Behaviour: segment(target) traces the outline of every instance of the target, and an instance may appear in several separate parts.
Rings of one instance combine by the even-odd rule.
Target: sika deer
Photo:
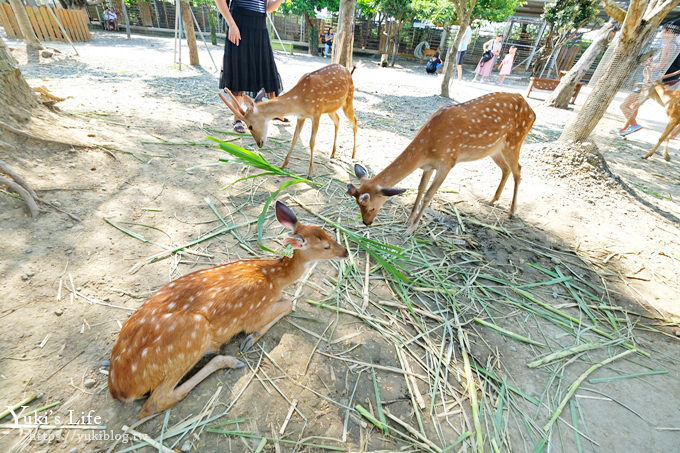
[[[299,223],[292,211],[280,202],[276,202],[276,219],[294,233],[284,241],[294,248],[293,258],[286,257],[276,260],[243,260],[191,273],[169,283],[159,290],[124,323],[112,351],[108,384],[112,396],[121,401],[128,402],[152,392],[139,413],[140,418],[162,411],[173,406],[187,395],[189,391],[213,372],[222,368],[240,368],[246,365],[233,356],[217,355],[194,375],[181,385],[177,386],[181,378],[190,371],[206,352],[219,350],[220,346],[242,331],[250,334],[241,345],[241,351],[246,350],[262,337],[277,321],[292,311],[291,301],[279,301],[283,289],[301,277],[309,263],[316,260],[347,257],[347,251],[332,239],[320,228]]]
[[[371,225],[387,197],[402,193],[406,190],[391,188],[419,168],[424,170],[419,186],[416,200],[408,220],[409,226],[406,233],[413,233],[426,208],[452,168],[459,162],[473,161],[489,156],[501,168],[502,174],[500,183],[491,203],[497,202],[511,171],[514,179],[514,192],[509,214],[511,218],[514,212],[521,167],[518,161],[521,146],[535,120],[535,113],[520,94],[492,93],[461,104],[443,107],[433,114],[421,128],[414,139],[394,161],[372,179],[368,178],[366,169],[360,165],[355,165],[355,172],[361,183],[359,189],[348,183],[348,194],[356,198],[365,225]],[[425,191],[431,176],[436,170],[436,175],[430,187]]]
[[[351,72],[342,65],[332,64],[302,76],[296,85],[286,93],[265,102],[257,103],[248,96],[243,96],[247,107],[244,111],[233,94],[225,87],[225,91],[231,99],[231,103],[220,93],[220,98],[234,114],[236,119],[245,122],[259,148],[266,143],[268,126],[271,119],[292,113],[298,117],[290,148],[281,167],[286,168],[293,149],[299,137],[302,128],[307,118],[312,118],[312,128],[310,142],[310,161],[307,176],[311,177],[313,170],[313,156],[316,136],[321,115],[328,114],[334,124],[335,132],[331,158],[335,156],[339,121],[337,110],[342,108],[348,120],[352,123],[354,138],[352,157],[355,157],[357,124],[353,108],[354,85],[351,76],[356,68],[356,64]],[[259,92],[256,99],[261,98],[264,92]]]
[[[669,120],[657,143],[643,158],[646,159],[654,155],[664,140],[665,144],[663,156],[666,161],[670,161],[670,157],[668,149],[670,138],[680,132],[680,91],[667,89],[667,85],[660,81],[658,81],[646,88],[649,90],[648,96],[664,107]]]

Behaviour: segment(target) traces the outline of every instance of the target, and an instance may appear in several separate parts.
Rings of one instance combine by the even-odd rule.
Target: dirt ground
[[[366,58],[354,74],[356,115],[359,123],[356,160],[351,159],[352,132],[342,114],[337,158],[331,162],[332,121],[323,117],[316,144],[315,179],[322,187],[293,186],[282,196],[305,223],[325,224],[301,205],[363,235],[402,247],[413,282],[400,288],[372,258],[366,274],[366,253],[349,241],[350,260],[319,264],[308,277],[284,291],[297,302],[294,314],[279,322],[245,357],[248,368],[215,372],[174,408],[134,428],[156,439],[183,420],[207,422],[165,444],[186,451],[255,451],[265,435],[265,451],[322,451],[331,446],[356,451],[473,451],[475,418],[479,419],[485,451],[677,451],[680,440],[680,154],[672,141],[671,162],[639,159],[652,145],[665,124],[663,109],[648,102],[640,111],[644,130],[624,140],[611,132],[622,122],[615,100],[585,150],[597,147],[607,164],[578,150],[553,143],[574,111],[544,108],[540,91],[528,99],[538,118],[521,154],[522,176],[515,219],[507,219],[512,181],[495,207],[488,204],[501,173],[489,159],[460,165],[451,172],[414,237],[405,237],[403,227],[417,188],[419,172],[399,184],[410,191],[389,200],[373,228],[363,228],[354,202],[345,193],[345,183],[353,181],[352,164],[362,162],[373,175],[400,153],[421,126],[437,108],[494,91],[524,92],[526,83],[515,77],[505,87],[466,81],[452,85],[453,100],[438,97],[440,78],[427,75],[411,62],[387,70]],[[0,158],[22,173],[42,197],[76,218],[49,207],[34,221],[19,199],[0,193],[0,406],[14,405],[36,391],[40,396],[26,412],[49,405],[40,424],[75,418],[89,429],[0,429],[0,451],[126,451],[137,442],[122,429],[135,423],[141,402],[122,405],[107,393],[106,364],[121,323],[157,289],[185,273],[236,259],[268,255],[257,247],[256,220],[268,195],[285,180],[265,177],[229,185],[254,170],[217,161],[226,155],[205,138],[209,135],[255,150],[251,137],[230,135],[231,117],[216,96],[218,76],[205,49],[199,53],[205,69],[173,66],[173,39],[94,33],[92,42],[77,44],[78,57],[65,45],[54,45],[63,53],[28,65],[20,48],[16,52],[28,82],[67,99],[58,104],[79,140],[89,141],[89,147],[21,146],[13,154],[0,148]],[[323,58],[276,55],[286,89],[302,75],[327,63]],[[294,127],[275,123],[263,155],[274,164],[282,162]],[[590,368],[631,349],[635,350],[586,376],[549,432],[543,430],[572,384]],[[310,126],[307,122],[289,169],[302,176],[307,169]],[[527,364],[552,352],[584,344],[598,347],[534,369]],[[234,229],[187,248],[189,253],[155,256],[224,227],[207,200]],[[391,432],[385,434],[355,409],[358,404],[377,417],[379,406],[388,410]],[[285,233],[271,219],[265,225],[264,244],[279,251]],[[533,340],[533,345],[476,322],[476,318]],[[475,415],[470,404],[471,382],[476,384],[481,414]],[[228,353],[237,354],[241,335],[225,347]],[[221,59],[221,48],[211,47],[214,59]],[[589,92],[585,89],[577,100],[577,110]],[[142,444],[140,451],[158,451]]]

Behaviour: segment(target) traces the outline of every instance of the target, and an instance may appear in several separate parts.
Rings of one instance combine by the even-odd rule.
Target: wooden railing
[[[26,11],[34,31],[40,41],[65,41],[67,40],[59,25],[60,24],[73,42],[84,41],[91,41],[91,36],[87,25],[86,14],[83,10],[74,10],[58,8],[49,8],[44,6],[36,7],[27,6]],[[22,35],[17,22],[13,11],[8,3],[0,3],[0,26],[4,27],[5,31],[9,37],[21,39]]]

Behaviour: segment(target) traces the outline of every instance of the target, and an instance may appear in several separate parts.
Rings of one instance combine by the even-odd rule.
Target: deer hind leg
[[[671,137],[671,133],[680,125],[680,121],[674,121],[672,119],[662,133],[656,145],[647,154],[643,156],[644,160],[654,155],[656,151],[663,142]],[[666,159],[669,160],[670,158]]]
[[[320,119],[320,115],[315,115],[312,119],[312,128],[310,140],[310,159],[308,172],[307,179],[311,179],[313,172],[313,162],[314,150],[316,135],[318,130]]]
[[[501,180],[497,189],[493,197],[490,202],[490,204],[494,204],[498,201],[508,178],[510,174],[510,166],[506,162],[502,155],[491,155],[492,160],[499,166],[502,172]]]
[[[334,137],[332,152],[330,158],[334,158],[336,151],[336,145],[340,119],[338,114],[336,113],[338,112],[329,112],[328,115],[331,119],[333,121],[335,130]]]
[[[232,356],[218,355],[212,359],[195,374],[181,385],[176,387],[177,382],[196,364],[194,363],[184,369],[182,373],[169,377],[153,390],[138,415],[140,419],[168,409],[184,398],[193,388],[214,372],[223,368],[241,368],[245,367],[245,363]]]
[[[287,166],[294,147],[299,137],[302,128],[306,119],[306,118],[302,117],[298,117],[296,125],[290,148],[280,168],[284,169]]]
[[[407,221],[408,224],[412,224],[414,220],[419,209],[419,205],[425,193],[428,184],[435,169],[427,169],[429,170],[424,170],[421,179],[418,189],[417,197],[414,204],[411,212]]]
[[[250,333],[242,343],[241,342],[240,349],[242,351],[246,351],[251,347],[275,324],[282,318],[292,312],[292,301],[281,301],[273,304],[266,308],[263,313],[259,315],[257,323],[246,326],[246,333]]]
[[[345,115],[348,119],[352,125],[353,131],[353,145],[352,158],[355,158],[356,148],[357,121],[354,113],[353,104],[353,90],[351,94],[348,98],[344,106],[343,107],[343,111]]]
[[[679,133],[680,133],[680,123],[678,123],[678,124],[666,140],[665,145],[664,153],[663,156],[666,161],[670,161],[671,159],[670,160],[669,149],[668,151],[670,139]]]
[[[438,169],[432,183],[425,194],[417,215],[415,217],[406,231],[407,234],[412,234],[415,230],[427,207],[450,171],[452,167],[442,168]]]

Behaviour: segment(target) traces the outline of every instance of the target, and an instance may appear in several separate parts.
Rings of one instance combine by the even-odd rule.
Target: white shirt
[[[470,41],[471,41],[472,31],[470,27],[467,27],[467,28],[461,41],[459,46],[458,51],[466,51]]]

